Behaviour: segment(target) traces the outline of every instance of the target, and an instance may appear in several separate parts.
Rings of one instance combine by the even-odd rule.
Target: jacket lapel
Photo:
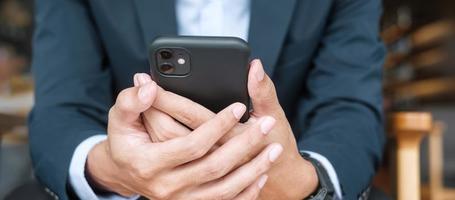
[[[175,11],[175,0],[134,0],[134,4],[135,4],[138,15],[140,26],[142,29],[143,36],[147,47],[157,36],[168,35],[177,35],[177,27]]]
[[[252,0],[251,5],[251,14],[249,36],[249,44],[252,50],[252,58],[260,58],[264,65],[265,69],[269,75],[272,75],[282,46],[284,42],[286,34],[288,30],[291,19],[293,13],[296,0]]]

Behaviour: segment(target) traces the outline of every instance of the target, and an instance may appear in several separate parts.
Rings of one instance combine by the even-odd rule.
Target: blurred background
[[[403,183],[413,182],[412,176],[422,181],[417,183],[420,191],[410,191],[419,193],[419,199],[455,199],[455,35],[454,20],[455,0],[384,0],[384,15],[381,24],[381,36],[386,44],[389,52],[384,67],[384,107],[388,121],[386,125],[388,141],[383,164],[373,184],[380,188],[392,197],[398,197],[406,188]],[[33,104],[33,84],[30,73],[31,47],[31,40],[33,29],[33,0],[0,0],[0,199],[17,187],[32,179],[33,175],[28,149],[26,118]],[[406,156],[399,153],[401,148],[407,150],[421,159],[407,160]],[[398,167],[399,159],[406,160],[405,172]],[[420,178],[410,173],[414,171],[420,173]]]

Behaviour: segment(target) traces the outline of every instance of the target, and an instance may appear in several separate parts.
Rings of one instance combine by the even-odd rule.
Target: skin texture
[[[254,109],[249,120],[245,123],[239,123],[238,120],[246,110],[244,105],[235,103],[217,114],[190,100],[173,93],[164,90],[155,84],[147,74],[136,74],[134,78],[134,87],[126,89],[120,93],[115,104],[109,113],[108,140],[98,145],[90,152],[87,162],[88,173],[98,187],[126,196],[138,194],[155,199],[301,199],[312,193],[318,185],[317,175],[312,164],[300,157],[291,128],[277,99],[273,83],[265,73],[259,59],[251,62],[248,86]]]

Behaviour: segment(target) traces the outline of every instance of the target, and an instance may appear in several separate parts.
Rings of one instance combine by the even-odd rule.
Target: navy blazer
[[[312,151],[322,154],[332,163],[339,177],[344,197],[348,199],[355,199],[369,185],[381,158],[384,142],[381,85],[381,72],[385,51],[378,34],[381,11],[381,0],[252,0],[249,40],[253,58],[261,58],[267,73],[274,81],[280,102],[291,124],[300,149]],[[133,73],[149,72],[147,45],[158,35],[176,35],[175,1],[169,0],[111,0],[107,1],[71,0],[36,0],[36,28],[34,36],[32,69],[36,83],[36,103],[29,119],[31,150],[34,167],[38,179],[62,199],[68,199],[68,170],[73,151],[82,141],[95,134],[106,134],[107,114],[119,91],[132,85]]]

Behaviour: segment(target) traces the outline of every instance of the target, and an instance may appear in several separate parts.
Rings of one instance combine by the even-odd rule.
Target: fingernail
[[[282,152],[283,151],[283,147],[280,145],[276,145],[270,150],[269,155],[269,159],[271,162],[275,162],[278,158]]]
[[[138,95],[139,100],[143,102],[143,103],[147,103],[150,99],[152,95],[153,85],[153,83],[151,83],[143,85],[139,88]]]
[[[255,76],[258,82],[262,81],[264,79],[265,73],[263,69],[263,67],[262,63],[258,58],[255,62],[256,66],[254,67],[256,67],[256,71]]]
[[[270,132],[274,125],[276,121],[274,118],[270,117],[264,117],[260,125],[261,132],[265,135],[266,135]]]
[[[268,178],[268,176],[266,175],[262,175],[259,180],[258,185],[259,188],[262,189],[266,183]]]
[[[150,79],[147,77],[148,75],[143,73],[139,73],[141,74],[138,74],[138,81],[140,85],[144,85],[148,83],[149,81],[150,83]]]
[[[138,73],[134,74],[133,79],[134,84],[135,88],[137,86],[139,86],[138,78],[138,74],[136,74]]]
[[[241,119],[241,118],[246,110],[246,107],[242,104],[239,104],[235,105],[235,106],[232,111],[236,119]]]

